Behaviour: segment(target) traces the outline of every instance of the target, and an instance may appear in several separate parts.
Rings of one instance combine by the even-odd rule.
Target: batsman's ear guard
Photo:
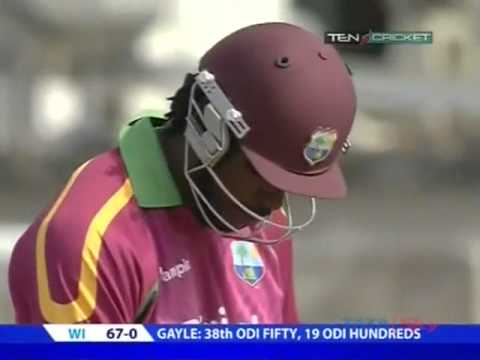
[[[205,70],[197,74],[191,91],[187,116],[187,126],[185,134],[186,139],[191,146],[197,156],[203,163],[212,166],[229,150],[231,132],[236,138],[240,139],[246,135],[250,129],[243,119],[242,114],[234,108],[215,80],[214,76]]]

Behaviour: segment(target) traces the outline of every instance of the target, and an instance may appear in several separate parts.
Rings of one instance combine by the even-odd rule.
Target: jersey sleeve
[[[9,266],[9,284],[17,323],[127,323],[133,321],[145,292],[144,261],[137,251],[138,239],[144,235],[131,219],[135,217],[133,191],[129,181],[112,170],[114,167],[109,157],[104,156],[83,165],[74,173],[61,193],[50,208],[42,214],[18,241],[12,254]]]
[[[139,265],[131,249],[119,242],[101,236],[98,230],[94,228],[82,244],[69,240],[76,237],[75,231],[66,224],[58,223],[48,229],[48,239],[42,252],[37,240],[38,229],[31,229],[21,238],[12,255],[9,276],[11,293],[16,315],[16,323],[126,323],[133,322],[141,297],[141,278],[138,271]],[[23,265],[32,258],[34,264],[26,267]],[[34,250],[31,245],[36,245]]]

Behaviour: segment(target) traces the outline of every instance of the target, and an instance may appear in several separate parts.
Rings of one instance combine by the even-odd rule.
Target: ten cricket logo
[[[385,32],[376,32],[370,31],[366,33],[354,32],[325,32],[324,42],[328,44],[342,44],[361,45],[384,44],[432,44],[433,40],[433,33],[430,31],[407,31]]]
[[[264,272],[264,264],[256,247],[253,243],[245,241],[235,241],[231,243],[231,251],[232,253],[234,270],[238,277],[249,285],[254,286],[263,278]]]

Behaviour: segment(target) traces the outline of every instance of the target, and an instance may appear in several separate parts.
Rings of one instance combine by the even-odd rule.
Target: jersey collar
[[[120,152],[133,188],[133,190],[139,206],[145,208],[150,208],[173,207],[182,205],[183,201],[169,169],[165,155],[157,135],[157,131],[162,131],[162,126],[166,120],[156,114],[149,113],[143,114],[130,122],[128,126],[121,131],[119,142]]]

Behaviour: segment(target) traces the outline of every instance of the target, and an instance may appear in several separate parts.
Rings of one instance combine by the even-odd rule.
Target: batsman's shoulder
[[[117,150],[112,151],[101,154],[78,167],[70,177],[54,201],[44,214],[39,226],[37,237],[37,242],[43,239],[55,247],[60,246],[67,247],[77,243],[84,244],[87,239],[94,234],[100,235],[106,232],[113,219],[121,212],[133,196],[131,186]],[[62,242],[56,245],[57,241]]]
[[[107,313],[106,308],[112,308],[96,302],[96,298],[113,299],[111,295],[99,296],[116,287],[123,276],[117,273],[135,274],[123,280],[126,285],[118,293],[125,293],[125,289],[136,281],[135,264],[124,260],[132,259],[132,246],[124,240],[124,233],[120,238],[121,221],[125,222],[136,208],[131,187],[118,153],[114,150],[100,155],[82,165],[74,172],[53,202],[39,217],[18,241],[10,265],[10,282],[18,319],[26,321],[33,319],[40,319],[47,322],[78,322],[93,319],[99,314]],[[122,307],[120,299],[116,306]],[[33,318],[32,311],[36,314]]]

